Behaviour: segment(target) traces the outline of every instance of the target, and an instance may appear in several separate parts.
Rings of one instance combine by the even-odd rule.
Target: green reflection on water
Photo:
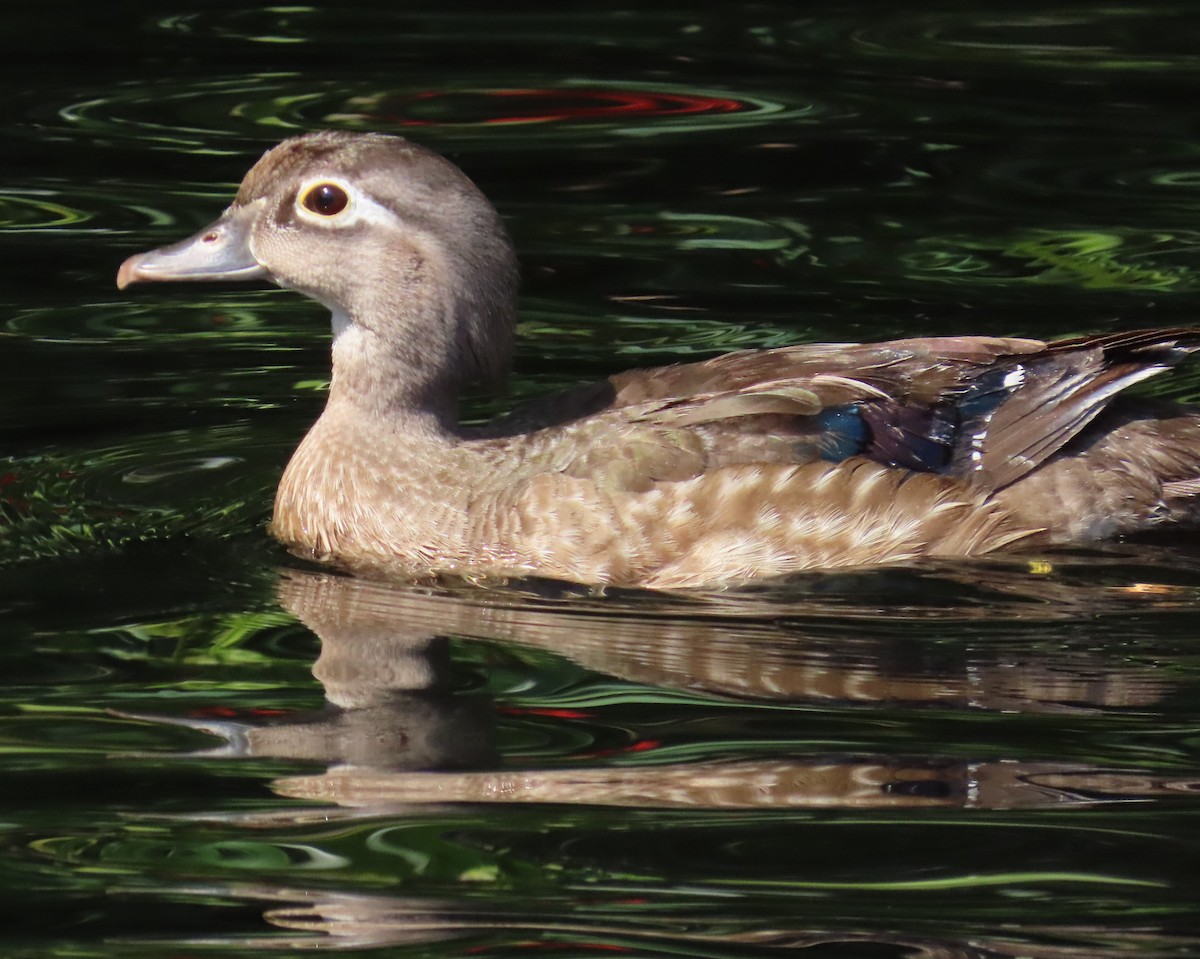
[[[1188,293],[1198,288],[1194,270],[1187,266],[1167,266],[1172,260],[1191,259],[1200,249],[1194,237],[1179,237],[1168,234],[1139,235],[1120,232],[1040,230],[1028,235],[994,241],[963,237],[928,238],[918,241],[919,250],[901,256],[911,279],[966,285],[1032,284],[1067,286],[1083,290],[1176,293]]]
[[[0,196],[0,232],[25,232],[39,230],[58,230],[88,222],[93,217],[86,212],[31,194],[10,194]]]

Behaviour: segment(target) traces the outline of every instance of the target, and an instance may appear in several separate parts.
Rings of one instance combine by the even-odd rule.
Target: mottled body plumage
[[[590,583],[679,588],[733,584],[802,570],[902,562],[924,555],[972,556],[1019,544],[1080,542],[1168,523],[1193,523],[1200,484],[1200,416],[1190,409],[1128,402],[1121,391],[1200,348],[1200,334],[1187,330],[1142,331],[1053,343],[1004,337],[942,337],[873,344],[826,344],[727,354],[706,362],[630,372],[531,405],[478,430],[459,427],[454,411],[458,393],[471,380],[495,381],[507,367],[515,315],[515,257],[495,210],[461,172],[440,157],[397,137],[325,133],[286,140],[254,166],[224,217],[194,239],[126,261],[120,280],[266,277],[325,302],[334,313],[333,377],[327,407],[288,465],[278,491],[272,532],[296,551],[356,570],[409,575],[542,575]],[[312,208],[313,185],[346,201],[332,214]]]

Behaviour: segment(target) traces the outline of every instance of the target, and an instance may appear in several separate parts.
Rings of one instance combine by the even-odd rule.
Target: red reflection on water
[[[230,719],[234,718],[238,715],[237,711],[230,707],[220,706],[205,706],[193,709],[189,711],[189,716],[193,718],[215,718]]]
[[[30,504],[29,500],[15,495],[6,495],[0,501],[8,505],[18,512],[22,513],[26,513],[30,511]],[[17,474],[11,472],[0,475],[0,490],[19,482],[19,477]],[[0,522],[4,522],[3,517],[0,517]]]
[[[629,116],[662,116],[741,112],[746,105],[733,99],[688,95],[617,91],[512,90],[498,92],[503,96],[522,99],[526,102],[544,102],[548,107],[535,112],[522,112],[485,121],[491,123],[544,122]]]
[[[630,947],[610,943],[579,941],[572,939],[571,948],[578,950],[585,950],[624,953],[629,953],[633,951]],[[557,940],[522,940],[512,943],[512,947],[522,949],[561,949],[563,944]],[[466,950],[467,955],[480,955],[497,950],[495,946],[474,946]]]
[[[584,752],[575,754],[574,758],[585,759],[600,758],[649,751],[660,748],[663,744],[661,740],[637,740],[629,745]]]
[[[661,92],[583,89],[505,89],[501,90],[464,92],[428,91],[416,94],[409,110],[391,100],[395,108],[408,115],[389,115],[372,111],[367,116],[400,126],[467,125],[479,123],[490,125],[612,119],[638,117],[663,117],[743,112],[751,108],[750,104],[731,98]],[[438,118],[415,116],[410,113],[428,113],[436,110],[445,114]],[[497,108],[503,111],[500,116],[495,115]]]

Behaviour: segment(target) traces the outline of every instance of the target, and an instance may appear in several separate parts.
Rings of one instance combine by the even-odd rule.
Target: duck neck
[[[332,375],[326,410],[361,421],[377,433],[398,433],[416,441],[450,441],[457,430],[457,401],[459,388],[455,374],[430,353],[423,353],[419,344],[390,344],[368,327],[335,312],[333,319]]]

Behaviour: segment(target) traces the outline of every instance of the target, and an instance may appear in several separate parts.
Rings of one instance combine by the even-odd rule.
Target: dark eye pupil
[[[349,198],[344,190],[335,184],[323,183],[315,186],[306,193],[302,201],[304,206],[312,212],[325,216],[332,216],[338,214],[346,208],[349,202]]]

